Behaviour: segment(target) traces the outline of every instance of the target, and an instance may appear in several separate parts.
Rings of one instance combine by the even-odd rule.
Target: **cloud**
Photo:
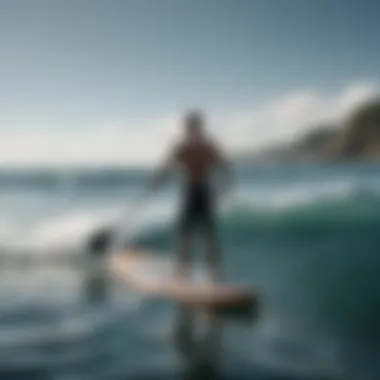
[[[23,166],[128,165],[149,165],[161,158],[170,142],[179,137],[180,114],[170,114],[159,118],[125,122],[119,121],[102,123],[77,129],[70,126],[65,130],[56,128],[39,127],[0,131],[0,161],[3,166]],[[379,94],[379,87],[372,83],[358,83],[347,87],[335,94],[324,94],[313,89],[309,89],[292,92],[279,97],[268,103],[228,112],[210,112],[210,130],[230,151],[237,151],[241,149],[256,149],[269,144],[287,142],[297,138],[319,123],[326,122],[338,122],[344,118],[354,106]]]
[[[359,83],[345,88],[337,94],[329,95],[313,90],[305,90],[293,92],[279,98],[270,103],[244,110],[240,110],[231,114],[223,130],[225,139],[228,143],[229,148],[235,150],[260,148],[269,144],[286,143],[298,138],[319,124],[324,123],[341,123],[355,106],[376,96],[380,93],[380,88],[374,84],[368,83]]]

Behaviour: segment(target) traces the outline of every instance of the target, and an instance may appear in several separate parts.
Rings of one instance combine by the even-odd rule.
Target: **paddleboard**
[[[153,253],[129,250],[117,252],[110,259],[110,267],[112,273],[138,291],[144,292],[154,297],[176,302],[184,305],[209,311],[224,315],[244,314],[247,315],[256,315],[258,308],[258,296],[256,292],[244,286],[237,286],[221,283],[212,283],[203,279],[194,280],[194,277],[183,279],[174,278],[174,260],[168,256],[167,257]]]

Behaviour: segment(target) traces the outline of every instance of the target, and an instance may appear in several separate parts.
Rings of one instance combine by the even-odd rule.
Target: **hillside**
[[[341,125],[318,125],[300,139],[291,145],[281,146],[273,146],[263,150],[253,155],[245,154],[242,155],[244,161],[247,161],[249,155],[254,160],[265,160],[275,161],[279,160],[294,161],[306,160],[311,161],[323,161],[355,159],[353,160],[380,159],[380,97],[356,107]]]
[[[368,157],[366,158],[380,157],[380,99],[378,98],[354,110],[343,129],[343,135],[342,148],[340,155],[344,157],[353,158]]]

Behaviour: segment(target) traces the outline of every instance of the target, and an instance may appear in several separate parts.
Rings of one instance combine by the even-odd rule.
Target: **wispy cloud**
[[[65,129],[38,127],[34,128],[28,127],[24,131],[0,131],[0,165],[8,166],[105,165],[149,165],[161,157],[169,143],[177,137],[180,127],[180,114],[171,114],[160,118],[143,120],[136,122],[107,122],[85,128],[77,129],[69,128]],[[312,89],[308,89],[292,92],[265,104],[255,105],[247,109],[239,109],[228,112],[210,112],[210,131],[231,151],[242,149],[253,149],[274,143],[288,142],[300,136],[319,123],[341,121],[355,105],[377,95],[380,91],[379,87],[373,83],[357,83],[342,89],[339,93],[327,95]]]

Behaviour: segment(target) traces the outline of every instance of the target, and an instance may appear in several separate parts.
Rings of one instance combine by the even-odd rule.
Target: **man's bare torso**
[[[187,180],[192,183],[207,182],[212,170],[218,162],[218,154],[213,144],[205,140],[199,141],[184,141],[177,146],[175,150],[175,158]]]

